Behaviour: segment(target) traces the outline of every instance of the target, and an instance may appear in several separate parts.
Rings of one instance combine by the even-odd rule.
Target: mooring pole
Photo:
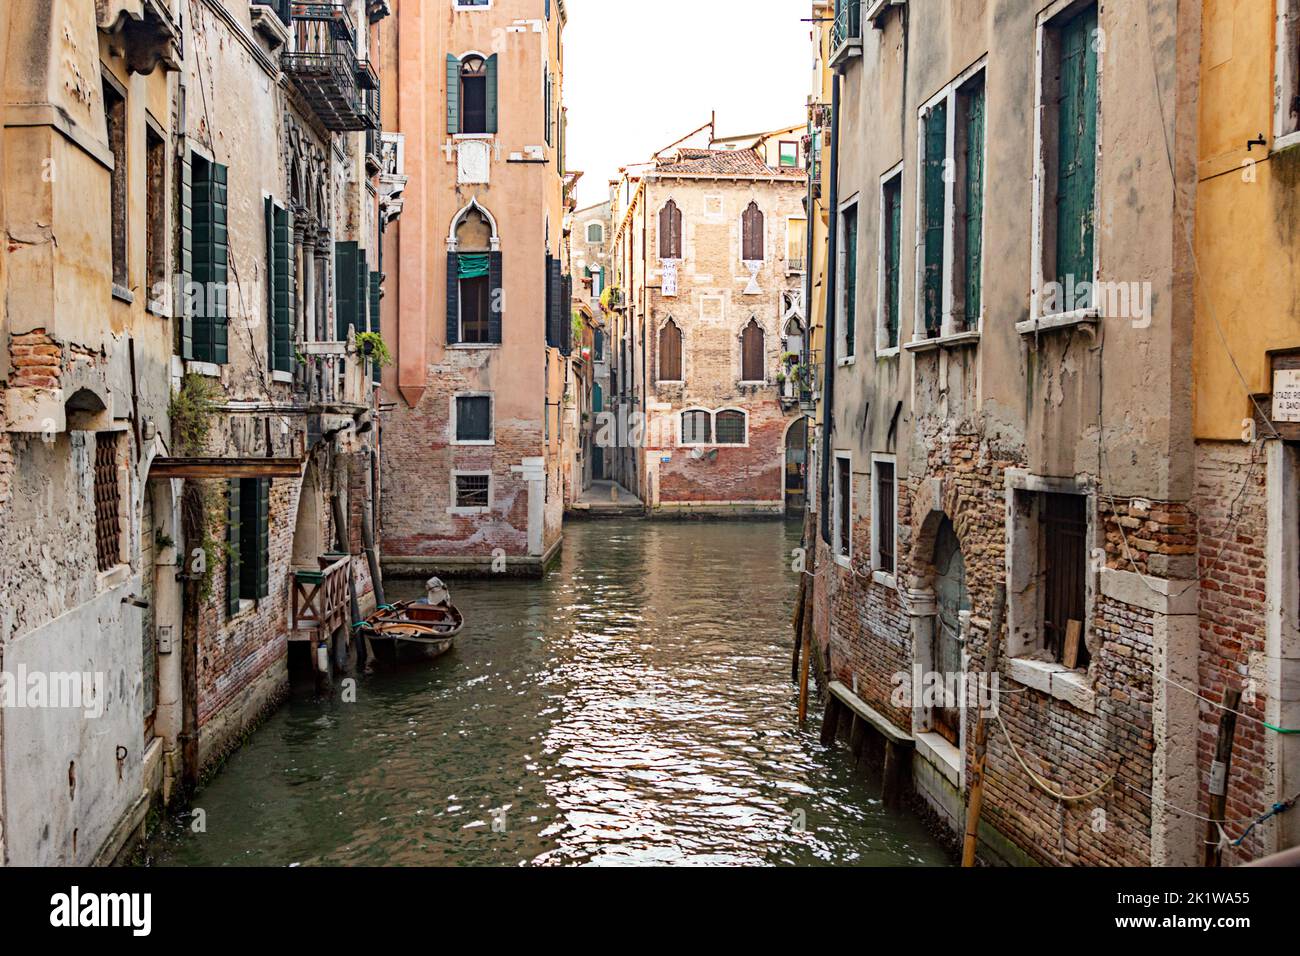
[[[1226,814],[1227,792],[1231,766],[1233,744],[1238,711],[1243,692],[1238,688],[1229,688],[1225,690],[1214,759],[1211,768],[1209,784],[1209,821],[1206,826],[1205,866],[1218,867],[1222,865],[1222,827]]]

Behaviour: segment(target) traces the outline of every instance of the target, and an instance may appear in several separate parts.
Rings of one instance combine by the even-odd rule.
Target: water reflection
[[[787,562],[797,531],[778,524],[665,524],[610,521],[569,527],[561,567],[543,582],[456,582],[452,592],[469,621],[455,651],[440,660],[399,665],[359,679],[357,703],[316,703],[300,693],[269,721],[194,801],[206,811],[207,833],[197,834],[172,824],[152,845],[159,863],[222,865],[416,864],[558,865],[589,864],[944,864],[945,857],[915,819],[883,810],[878,791],[851,769],[841,750],[827,751],[817,743],[815,721],[800,732],[792,720],[796,700],[788,679],[792,579]],[[419,586],[407,585],[396,596],[416,596]]]

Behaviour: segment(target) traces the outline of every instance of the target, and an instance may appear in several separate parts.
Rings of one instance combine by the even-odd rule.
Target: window
[[[1097,5],[1071,6],[1042,25],[1040,34],[1043,68],[1040,85],[1039,191],[1036,196],[1042,242],[1035,275],[1039,288],[1035,307],[1047,313],[1071,313],[1093,308],[1093,301],[1098,102]]]
[[[742,215],[742,259],[747,262],[762,262],[765,258],[764,225],[765,221],[764,216],[756,201],[752,201]]]
[[[683,259],[682,250],[682,215],[674,200],[670,199],[661,210],[659,216],[659,259],[674,260]]]
[[[146,211],[146,283],[149,299],[156,309],[165,310],[169,301],[166,291],[168,283],[167,242],[168,218],[166,187],[167,152],[164,139],[151,124],[146,129],[147,202]]]
[[[742,333],[741,339],[742,361],[741,380],[749,382],[765,382],[765,335],[756,318],[751,318]]]
[[[265,222],[267,246],[267,303],[270,320],[268,324],[268,364],[273,371],[290,372],[292,368],[293,290],[292,286],[293,266],[292,234],[288,211],[268,197],[265,201]]]
[[[122,563],[121,544],[121,495],[118,478],[118,432],[98,432],[95,438],[94,498],[97,567],[99,571],[109,570]]]
[[[1080,495],[1048,493],[1042,495],[1039,502],[1040,560],[1043,581],[1042,622],[1044,645],[1056,661],[1071,669],[1088,666],[1089,654],[1081,636],[1085,622],[1087,549],[1086,498]]]
[[[455,494],[454,507],[458,509],[474,509],[489,510],[491,505],[490,488],[491,481],[489,473],[466,474],[458,473],[454,475]]]
[[[605,332],[601,329],[597,328],[594,332],[593,339],[593,359],[598,362],[604,360],[605,342]]]
[[[901,284],[900,279],[900,262],[902,243],[901,222],[902,172],[901,167],[887,176],[882,185],[881,208],[880,294],[878,347],[882,349],[893,349],[899,346]]]
[[[714,417],[715,443],[719,445],[747,445],[747,416],[745,412],[738,410],[725,410],[717,412]]]
[[[1274,149],[1282,148],[1300,141],[1300,94],[1300,2],[1296,0],[1282,0],[1278,5],[1276,51],[1275,58],[1276,66],[1274,120]],[[1288,138],[1286,142],[1278,142]]]
[[[797,168],[799,163],[799,146],[797,141],[780,141],[779,146],[779,163],[781,168]]]
[[[918,338],[934,338],[978,329],[982,306],[982,258],[985,145],[985,99],[983,67],[978,66],[945,89],[921,111],[921,136],[924,161],[920,186],[923,241]]]
[[[462,59],[450,54],[447,57],[447,127],[450,134],[490,134],[498,132],[498,58],[496,54],[485,58],[476,54],[469,54]]]
[[[852,507],[852,483],[851,460],[848,456],[836,454],[835,460],[834,505],[835,503],[833,538],[836,558],[848,559],[851,555]]]
[[[807,220],[803,218],[792,218],[787,221],[787,230],[786,267],[788,272],[803,272],[805,267],[804,260],[806,249],[807,230],[806,232]]]
[[[255,601],[269,596],[269,512],[271,479],[228,479],[227,484],[227,530],[226,551],[227,581],[226,602],[228,615],[233,618],[242,611],[242,600]]]
[[[886,575],[894,575],[896,568],[896,487],[895,464],[893,460],[878,456],[873,461],[874,473],[873,519],[872,535],[873,555],[872,568]]]
[[[453,425],[456,444],[493,444],[492,397],[487,395],[472,395],[453,397]]]
[[[192,300],[187,296],[187,324],[192,330],[192,355],[195,360],[219,364],[229,362],[227,304],[229,258],[228,235],[228,172],[226,167],[192,153],[190,163],[192,182],[192,277],[198,292]]]
[[[700,410],[687,410],[681,414],[681,445],[705,445],[712,443],[712,416],[708,411]]]
[[[839,264],[838,323],[840,331],[841,359],[853,359],[856,353],[856,325],[858,212],[856,202],[841,210]]]
[[[472,255],[460,255],[461,277],[459,281],[460,325],[459,342],[466,344],[481,344],[489,342],[489,326],[490,294],[488,278],[486,272],[486,262],[482,264],[481,275],[476,270],[480,267],[475,263],[479,257]],[[486,260],[487,256],[483,254],[481,258]],[[467,268],[472,274],[466,275]]]
[[[503,287],[503,259],[494,221],[487,212],[472,203],[458,218],[453,228],[447,267],[446,333],[448,345],[496,345],[502,343],[503,301],[500,291]]]
[[[660,330],[659,339],[659,381],[678,382],[683,380],[683,371],[682,350],[683,344],[682,333],[673,319],[670,318]]]
[[[598,244],[603,242],[604,238],[604,228],[602,223],[598,222],[593,222],[588,224],[586,234],[588,244]]]
[[[491,4],[491,0],[455,0],[455,6],[457,9],[468,8],[488,8]]]
[[[124,94],[113,80],[106,75],[102,83],[108,143],[113,155],[114,168],[111,173],[110,202],[112,281],[119,291],[125,293],[129,288],[127,217],[128,201],[128,164],[126,133],[127,129],[126,102]]]

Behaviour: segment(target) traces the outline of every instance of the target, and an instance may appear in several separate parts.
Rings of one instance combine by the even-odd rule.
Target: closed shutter
[[[449,251],[447,259],[446,294],[446,337],[448,346],[459,343],[459,254]]]
[[[682,335],[674,321],[670,319],[660,331],[659,342],[659,379],[663,381],[682,381]]]
[[[192,154],[186,149],[180,163],[180,224],[178,250],[179,261],[177,270],[182,277],[181,301],[182,305],[180,331],[181,336],[180,353],[183,360],[195,359],[194,349],[193,306],[189,296],[189,287],[193,280],[193,195]]]
[[[661,259],[682,259],[682,215],[674,200],[669,200],[659,214],[659,246]]]
[[[746,261],[762,261],[765,257],[765,246],[764,239],[765,219],[756,202],[751,202],[742,216],[742,259]]]
[[[364,249],[359,249],[356,262],[356,300],[357,306],[356,327],[358,333],[371,331],[369,309],[369,272],[368,251]]]
[[[546,294],[547,316],[547,346],[559,349],[562,345],[561,317],[563,313],[562,302],[562,263],[557,259],[548,256],[546,260],[547,270],[547,290]]]
[[[244,599],[263,599],[269,596],[269,507],[270,479],[248,478],[240,482],[241,519],[240,524],[240,592]]]
[[[942,331],[944,249],[945,191],[945,167],[947,143],[947,104],[941,103],[933,108],[925,122],[924,201],[924,253],[923,298],[924,320],[927,337],[937,337]]]
[[[562,325],[562,354],[567,357],[572,354],[573,340],[572,287],[572,275],[563,275],[562,280],[560,309],[560,318]]]
[[[293,370],[293,345],[294,261],[292,249],[292,229],[289,211],[277,206],[274,211],[274,248],[275,280],[273,310],[274,333],[275,337],[274,369],[287,373]]]
[[[226,607],[228,615],[232,617],[238,614],[240,606],[241,582],[241,556],[240,552],[241,538],[241,480],[230,478],[227,482],[227,519],[226,558],[227,580]]]
[[[498,132],[498,55],[494,54],[486,60],[486,133],[494,133]]]
[[[447,133],[452,134],[459,133],[460,107],[459,98],[460,88],[460,72],[461,66],[459,58],[449,54],[446,60],[447,100]]]
[[[503,340],[503,314],[505,299],[503,281],[503,253],[499,251],[489,253],[489,300],[488,339],[490,343],[501,344]]]
[[[274,239],[274,203],[270,197],[264,197],[264,232],[266,255],[266,267],[267,279],[266,284],[267,326],[267,356],[268,368],[272,370],[276,369],[276,329],[274,319],[275,289],[276,283],[276,269]]]
[[[887,345],[892,348],[899,346],[900,278],[901,235],[901,174],[890,181],[885,188],[886,238],[886,311]]]
[[[1066,288],[1072,276],[1074,286],[1093,280],[1094,210],[1096,159],[1097,66],[1093,37],[1097,24],[1097,8],[1090,5],[1062,27],[1060,84],[1056,255],[1057,259],[1056,280]],[[1085,299],[1068,304],[1067,308],[1088,307],[1092,302]]]
[[[752,319],[746,327],[742,336],[742,381],[764,381],[764,334],[757,321]]]
[[[985,102],[984,85],[980,83],[967,94],[966,104],[965,201],[965,222],[963,276],[963,330],[973,328],[979,319],[982,306],[982,240],[983,206]]]
[[[844,300],[845,345],[846,355],[850,357],[856,355],[856,326],[857,322],[856,301],[856,291],[858,267],[857,247],[858,229],[857,207],[853,206],[843,214],[844,234],[843,238],[844,252]]]
[[[376,332],[381,332],[381,308],[383,273],[376,271],[371,271],[369,278],[369,299],[372,330]],[[371,362],[372,382],[377,385],[381,383],[382,375],[382,368],[376,360]]]
[[[356,280],[358,252],[357,242],[351,241],[341,241],[335,243],[335,274],[336,296],[335,308],[336,314],[336,341],[347,341],[349,327],[357,326],[358,331],[365,331],[358,326],[358,305]]]
[[[193,277],[199,288],[193,325],[194,357],[201,361],[223,364],[229,362],[227,323],[228,243],[228,201],[227,168],[219,164],[204,162],[193,168]]]

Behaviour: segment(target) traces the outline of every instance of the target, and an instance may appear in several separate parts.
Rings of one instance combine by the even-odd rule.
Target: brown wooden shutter
[[[682,381],[682,333],[671,318],[660,331],[659,344],[660,355],[659,364],[659,379],[665,381]]]
[[[764,217],[756,202],[752,201],[742,215],[743,250],[742,259],[746,261],[763,261],[765,257],[764,240]]]
[[[764,366],[764,334],[756,319],[752,319],[746,327],[742,335],[742,381],[765,381]]]
[[[682,259],[682,215],[674,200],[669,200],[660,212],[659,221],[659,243],[661,259]]]

